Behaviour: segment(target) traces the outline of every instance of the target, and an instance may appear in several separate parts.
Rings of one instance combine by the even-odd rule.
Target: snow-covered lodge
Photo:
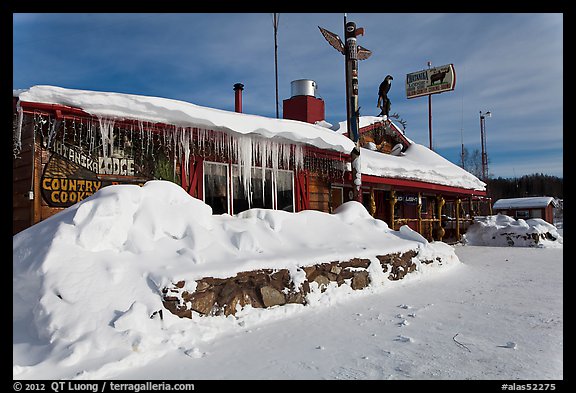
[[[353,198],[350,153],[356,145],[346,135],[346,122],[333,126],[325,122],[323,100],[316,97],[307,80],[293,81],[292,97],[284,101],[283,120],[242,113],[242,84],[235,84],[235,112],[209,108],[171,99],[126,94],[68,89],[50,86],[37,86],[13,93],[13,234],[18,232],[84,199],[103,187],[113,184],[141,184],[151,179],[165,179],[179,184],[190,194],[211,206],[214,214],[236,214],[250,208],[265,208],[296,212],[309,209],[331,212],[339,205]],[[385,221],[395,230],[405,223],[429,239],[458,238],[472,221],[474,214],[488,214],[485,184],[474,176],[425,147],[410,140],[390,118],[361,117],[361,170],[363,203],[372,215]]]

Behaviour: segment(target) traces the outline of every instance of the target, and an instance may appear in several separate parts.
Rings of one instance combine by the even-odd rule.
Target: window
[[[404,218],[404,204],[401,202],[397,201],[397,202],[394,206],[394,219],[397,220],[403,218]]]
[[[518,218],[525,219],[529,218],[529,211],[527,210],[517,210],[516,212],[516,216],[517,220]]]
[[[542,218],[542,210],[540,209],[535,209],[531,210],[531,218]]]
[[[370,207],[371,203],[370,192],[362,192],[362,203],[365,208],[368,212],[370,212],[371,206]]]
[[[286,170],[278,170],[276,177],[271,169],[267,168],[263,171],[261,167],[253,167],[251,171],[251,202],[244,188],[243,179],[241,180],[239,174],[239,167],[236,165],[232,165],[232,206],[233,214],[237,214],[243,211],[253,208],[257,208],[274,209],[294,212],[294,187],[293,172]]]
[[[427,214],[428,210],[427,198],[425,197],[421,197],[421,214],[423,215]]]
[[[219,163],[208,162],[204,162],[204,184],[203,188],[204,192],[204,199],[205,203],[211,206],[213,210],[213,214],[221,214],[229,212],[229,206],[228,202],[229,198],[228,175],[228,165]]]
[[[265,169],[264,178],[262,177],[263,173],[261,168],[251,168],[251,203],[249,203],[249,199],[243,184],[244,179],[240,179],[238,166],[234,165],[232,168],[233,190],[233,213],[236,214],[251,208],[260,208],[273,209],[272,189],[272,173],[270,169]]]
[[[277,208],[278,210],[282,210],[290,212],[294,212],[294,187],[293,172],[285,170],[279,170],[277,176],[276,182]]]

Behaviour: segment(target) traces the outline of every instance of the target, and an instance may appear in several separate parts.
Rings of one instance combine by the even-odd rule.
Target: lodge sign
[[[134,178],[134,160],[130,157],[92,157],[85,153],[80,148],[63,143],[57,140],[50,148],[52,153],[45,167],[39,184],[44,201],[51,207],[57,207],[66,208],[89,197],[105,186],[116,184],[136,184],[141,185],[147,180],[140,178]],[[114,177],[100,175],[116,175]]]
[[[456,77],[453,64],[449,64],[443,66],[431,68],[407,74],[406,77],[406,95],[408,99],[428,95],[454,90],[455,87]]]
[[[89,156],[76,147],[71,146],[61,142],[62,141],[55,141],[52,147],[53,152],[74,163],[94,173],[111,175],[134,176],[134,160],[131,158],[101,157],[93,158]]]
[[[403,202],[404,204],[411,205],[418,205],[418,195],[411,195],[405,194],[407,195],[398,195],[397,198],[397,202]]]

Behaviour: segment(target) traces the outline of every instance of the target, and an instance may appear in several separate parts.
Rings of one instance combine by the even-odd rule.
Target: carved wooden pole
[[[390,208],[390,229],[394,230],[395,221],[394,219],[394,215],[395,205],[397,202],[397,198],[393,189],[390,193],[390,198],[389,202]]]
[[[346,97],[347,113],[347,129],[348,135],[354,142],[355,146],[351,153],[352,176],[353,186],[353,200],[362,202],[361,183],[362,185],[361,172],[359,134],[358,80],[358,60],[365,60],[371,55],[371,51],[357,45],[357,41],[356,36],[364,34],[364,28],[356,28],[355,22],[347,22],[345,13],[344,18],[345,41],[344,44],[337,35],[320,27],[320,31],[328,42],[345,56]]]
[[[461,202],[460,198],[457,198],[455,202],[456,202],[455,205],[456,213],[455,211],[456,225],[456,240],[459,241],[460,241],[460,210]]]
[[[418,222],[418,231],[421,235],[422,233],[422,214],[421,216],[422,204],[421,194],[419,191],[418,196],[417,214]]]
[[[370,203],[369,208],[370,206],[369,213],[373,216],[373,218],[376,212],[376,205],[375,200],[374,189],[371,189],[370,192]]]
[[[356,34],[363,34],[363,30],[359,29],[357,30],[354,22],[345,22],[345,45],[346,75],[348,108],[348,117],[347,121],[348,127],[348,133],[352,138],[356,145],[351,153],[352,165],[353,191],[353,199],[362,203],[362,196],[361,187],[362,183],[361,174],[360,148],[359,133],[359,119],[358,96],[358,70],[357,43]]]
[[[441,215],[442,213],[442,209],[445,203],[445,201],[442,195],[437,195],[436,200],[437,198],[437,208],[438,224],[437,231],[436,240],[441,241],[445,233],[445,231],[441,225],[442,221]]]

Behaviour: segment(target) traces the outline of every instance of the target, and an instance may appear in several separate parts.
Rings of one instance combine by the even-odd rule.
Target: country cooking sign
[[[441,66],[406,74],[406,94],[408,99],[433,94],[454,90],[455,86],[456,78],[455,72],[453,64]]]
[[[43,198],[50,207],[68,207],[90,196],[103,187],[114,184],[135,184],[142,185],[146,179],[125,178],[125,176],[134,176],[134,160],[130,158],[98,157],[94,159],[84,153],[79,149],[56,140],[50,148],[52,154],[44,168],[40,185]],[[108,175],[113,175],[115,179],[101,178],[101,174]]]

